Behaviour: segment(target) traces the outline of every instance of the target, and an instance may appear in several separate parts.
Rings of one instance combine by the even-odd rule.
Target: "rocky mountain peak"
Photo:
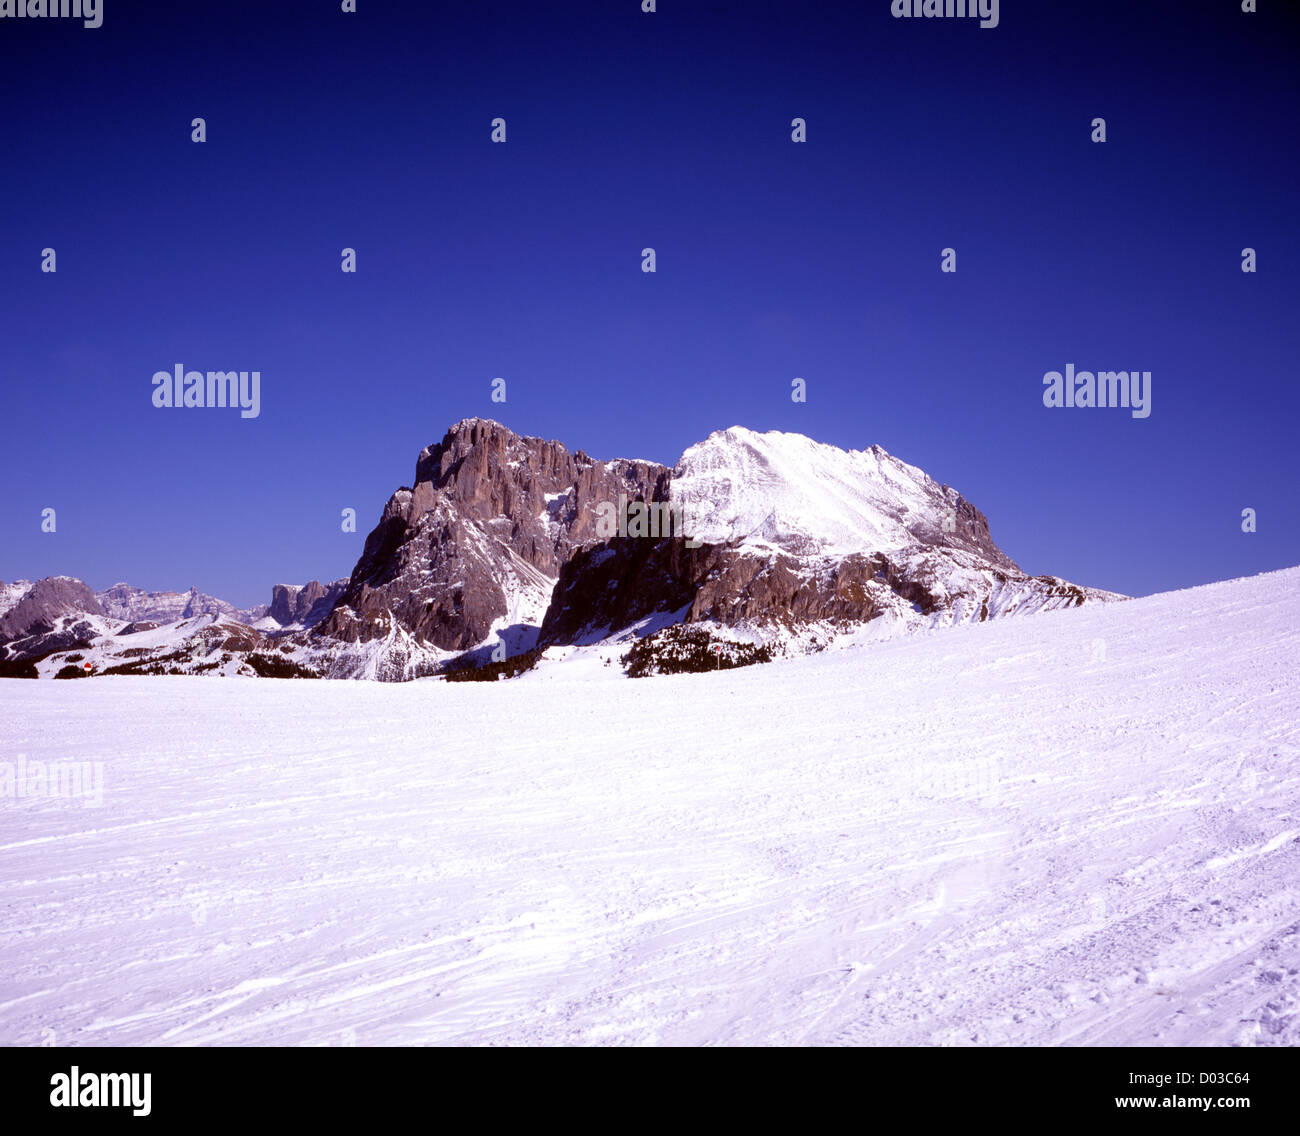
[[[602,503],[651,498],[668,476],[667,468],[648,462],[599,462],[558,442],[518,435],[497,421],[466,418],[418,455],[414,487],[397,491],[389,501],[332,613],[317,629],[319,635],[354,642],[408,637],[445,651],[462,650],[482,642],[494,629],[539,625],[558,573],[575,548],[598,539],[597,510]]]
[[[9,609],[0,618],[0,642],[28,636],[45,634],[54,630],[63,616],[100,615],[105,614],[93,591],[82,581],[71,577],[58,576],[43,578],[30,585]]]

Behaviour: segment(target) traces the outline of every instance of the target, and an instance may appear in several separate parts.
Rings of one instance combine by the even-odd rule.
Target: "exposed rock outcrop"
[[[388,502],[338,603],[316,630],[318,637],[355,643],[395,637],[397,630],[442,651],[462,651],[479,643],[505,624],[540,624],[556,576],[574,550],[598,538],[596,507],[624,495],[633,500],[646,499],[669,473],[665,467],[645,462],[601,462],[556,442],[517,435],[495,421],[468,418],[452,427],[441,441],[419,454],[413,488],[400,488]]]
[[[69,577],[46,577],[32,584],[0,618],[0,642],[48,633],[59,627],[63,617],[74,615],[105,615],[104,611],[90,587],[82,581]]]
[[[274,585],[272,595],[272,601],[266,614],[283,627],[293,626],[309,628],[314,626],[327,616],[350,582],[345,578],[326,585],[314,579],[305,585]]]

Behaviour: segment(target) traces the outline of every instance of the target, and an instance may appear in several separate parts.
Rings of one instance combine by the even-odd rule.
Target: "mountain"
[[[31,583],[0,584],[0,673],[7,677],[50,677],[89,663],[94,673],[221,673],[255,675],[267,668],[255,653],[266,637],[246,624],[250,614],[196,591],[149,593],[122,583],[96,594],[84,581],[69,577],[50,577]]]
[[[275,660],[269,664],[257,653],[267,638],[248,624],[263,619],[266,607],[244,610],[191,588],[188,592],[149,592],[122,582],[96,594],[84,581],[69,577],[52,577],[33,582],[0,583],[0,662],[6,675],[21,677],[48,677],[89,662],[94,673],[215,673],[253,675],[285,669]]]
[[[733,426],[688,449],[665,482],[667,506],[681,517],[686,538],[616,539],[580,550],[564,567],[539,637],[545,645],[591,642],[672,612],[674,622],[713,624],[789,650],[815,649],[870,625],[873,639],[918,629],[1120,598],[1049,576],[1029,577],[993,541],[986,516],[959,493],[878,447],[846,452],[797,434],[753,431]]]
[[[266,615],[266,608],[240,609],[225,601],[200,592],[195,586],[184,592],[162,591],[152,593],[125,583],[118,583],[95,595],[105,614],[112,618],[134,622],[143,621],[169,623],[208,614],[246,623],[254,622]]]
[[[326,616],[348,581],[274,586],[271,604],[245,610],[192,588],[188,592],[148,591],[122,582],[96,593],[82,581],[69,577],[52,577],[37,582],[0,583],[0,663],[32,664],[10,672],[31,676],[57,673],[71,663],[90,662],[97,673],[125,668],[131,673],[213,673],[255,675],[267,670],[264,659],[254,654],[267,644],[267,636],[310,628]]]
[[[900,552],[918,546],[940,546],[972,552],[995,567],[1017,571],[1017,566],[992,540],[987,519],[955,490],[935,482],[921,470],[894,457],[877,445],[861,451],[845,451],[795,433],[761,433],[735,426],[686,449],[672,475],[670,499],[684,508],[692,537],[714,545],[742,545],[761,550],[780,551],[807,557]]]
[[[95,673],[206,673],[404,680],[545,650],[640,638],[638,674],[660,670],[657,652],[720,651],[754,660],[1122,597],[1050,576],[1029,576],[994,542],[986,516],[958,492],[875,446],[849,452],[794,434],[732,427],[688,448],[673,469],[648,461],[598,460],[556,441],[520,436],[497,422],[474,418],[460,421],[417,457],[413,483],[393,492],[348,579],[274,587],[270,606],[246,611],[200,592],[147,592],[122,583],[97,594],[66,576],[0,590],[0,660],[42,660],[38,673],[57,672],[87,656]]]
[[[5,606],[0,613],[0,660],[28,660],[55,650],[68,650],[85,644],[106,631],[110,624],[91,589],[83,582],[73,577],[46,577],[19,590],[17,586],[8,586],[0,590]]]
[[[400,487],[389,500],[332,612],[316,628],[308,645],[312,654],[329,656],[329,674],[339,677],[407,678],[430,673],[447,658],[500,636],[511,654],[532,646],[560,569],[576,549],[597,538],[596,507],[621,496],[644,500],[669,472],[662,466],[642,461],[599,461],[554,441],[518,436],[497,422],[470,418],[453,426],[439,443],[425,448],[418,457],[413,487]]]
[[[513,655],[531,648],[590,643],[686,622],[797,654],[857,634],[876,639],[919,629],[1121,598],[1049,576],[1030,577],[993,541],[986,516],[960,494],[877,447],[847,452],[800,435],[732,427],[688,449],[672,470],[652,462],[597,461],[556,441],[519,436],[497,422],[467,418],[419,455],[414,483],[392,495],[333,611],[290,650],[332,677],[410,678],[434,672],[458,653]],[[618,532],[607,522],[622,516]]]
[[[100,615],[104,613],[94,594],[85,583],[72,577],[59,576],[45,578],[33,584],[29,583],[19,591],[17,586],[4,588],[6,607],[0,615],[0,640],[11,639],[24,635],[44,633],[53,630],[64,615],[84,613]]]

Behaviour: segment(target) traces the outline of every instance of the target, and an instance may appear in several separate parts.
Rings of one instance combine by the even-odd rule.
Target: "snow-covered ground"
[[[102,771],[102,805],[54,797],[0,798],[0,1043],[76,1045],[211,1044],[636,1043],[1214,1045],[1300,1042],[1300,569],[1167,595],[987,623],[731,672],[626,681],[593,648],[511,682],[378,684],[202,678],[106,678],[76,682],[0,681],[0,760],[30,777],[34,762],[79,761]]]

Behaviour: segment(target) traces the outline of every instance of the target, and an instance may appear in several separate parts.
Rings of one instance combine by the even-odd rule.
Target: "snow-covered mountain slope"
[[[876,447],[847,452],[800,435],[732,427],[685,451],[664,487],[677,524],[691,540],[622,539],[576,550],[563,568],[539,638],[545,644],[578,644],[617,634],[665,612],[681,612],[680,619],[758,640],[781,652],[815,650],[847,637],[877,639],[923,629],[1124,598],[1050,576],[1029,576],[994,543],[986,517],[959,493]]]
[[[259,673],[248,659],[268,644],[263,635],[242,622],[213,614],[201,614],[162,625],[143,620],[127,624],[87,618],[98,626],[98,633],[87,641],[53,651],[35,663],[40,678],[52,678],[69,666],[84,669],[88,663],[95,677],[124,673],[131,675],[215,675],[253,677]]]
[[[0,751],[6,762],[100,762],[101,806],[39,796],[0,797],[0,881],[11,916],[0,923],[1,1043],[66,1045],[465,1044],[1298,1045],[1300,1028],[1300,569],[1121,603],[1091,605],[733,671],[617,682],[607,647],[559,648],[569,661],[510,682],[392,685],[120,678],[80,683],[0,682]]]
[[[214,674],[253,676],[267,671],[253,655],[268,642],[265,636],[246,624],[248,614],[200,593],[149,593],[122,583],[96,595],[84,581],[70,577],[48,577],[31,584],[0,588],[0,597],[10,606],[0,614],[0,669],[9,677],[66,677],[70,673]],[[285,669],[277,659],[270,670]]]
[[[919,545],[945,545],[980,553],[993,567],[1015,569],[1016,565],[990,540],[986,519],[955,490],[934,481],[919,469],[894,458],[877,445],[865,450],[845,451],[799,434],[731,427],[686,450],[674,470],[669,492],[671,502],[683,509],[688,535],[710,544],[736,543],[805,555],[846,556],[856,553],[895,553]]]
[[[18,580],[10,583],[0,582],[0,616],[4,615],[15,606],[22,597],[30,588],[33,582],[29,580]]]

